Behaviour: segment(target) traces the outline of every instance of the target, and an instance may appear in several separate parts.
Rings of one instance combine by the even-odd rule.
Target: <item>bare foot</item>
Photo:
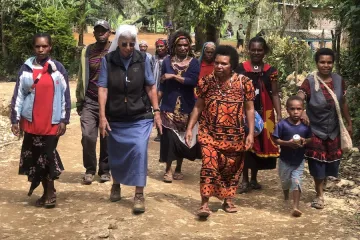
[[[295,208],[294,210],[293,208],[292,215],[294,217],[299,217],[303,214],[302,213],[300,210]]]

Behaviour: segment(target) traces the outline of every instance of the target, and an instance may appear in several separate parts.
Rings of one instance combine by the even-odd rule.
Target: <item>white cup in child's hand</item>
[[[296,134],[293,136],[293,142],[299,144],[301,144],[301,139],[300,135]]]

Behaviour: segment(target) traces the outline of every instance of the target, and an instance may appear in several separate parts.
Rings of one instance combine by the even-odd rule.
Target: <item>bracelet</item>
[[[156,112],[160,112],[160,109],[153,109],[154,114]]]

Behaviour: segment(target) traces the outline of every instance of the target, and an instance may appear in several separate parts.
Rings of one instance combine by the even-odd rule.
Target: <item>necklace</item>
[[[185,62],[184,61],[188,58],[186,57],[182,60],[180,60],[175,54],[175,61],[179,63]]]
[[[259,68],[259,66],[255,65],[253,66],[254,70],[258,70]]]
[[[217,79],[217,87],[219,92],[222,96],[226,96],[227,93],[230,93],[230,91],[232,87],[233,77],[231,77],[229,83],[229,88],[226,90],[224,91],[226,92],[222,92],[220,87],[219,84],[219,79]]]

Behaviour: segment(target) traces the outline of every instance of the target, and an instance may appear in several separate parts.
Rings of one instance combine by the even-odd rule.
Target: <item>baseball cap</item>
[[[110,30],[110,25],[107,21],[103,20],[100,20],[96,21],[96,22],[94,26],[94,28],[98,26],[101,26],[108,30]]]
[[[142,45],[148,46],[147,42],[143,40],[139,42],[139,46]]]

